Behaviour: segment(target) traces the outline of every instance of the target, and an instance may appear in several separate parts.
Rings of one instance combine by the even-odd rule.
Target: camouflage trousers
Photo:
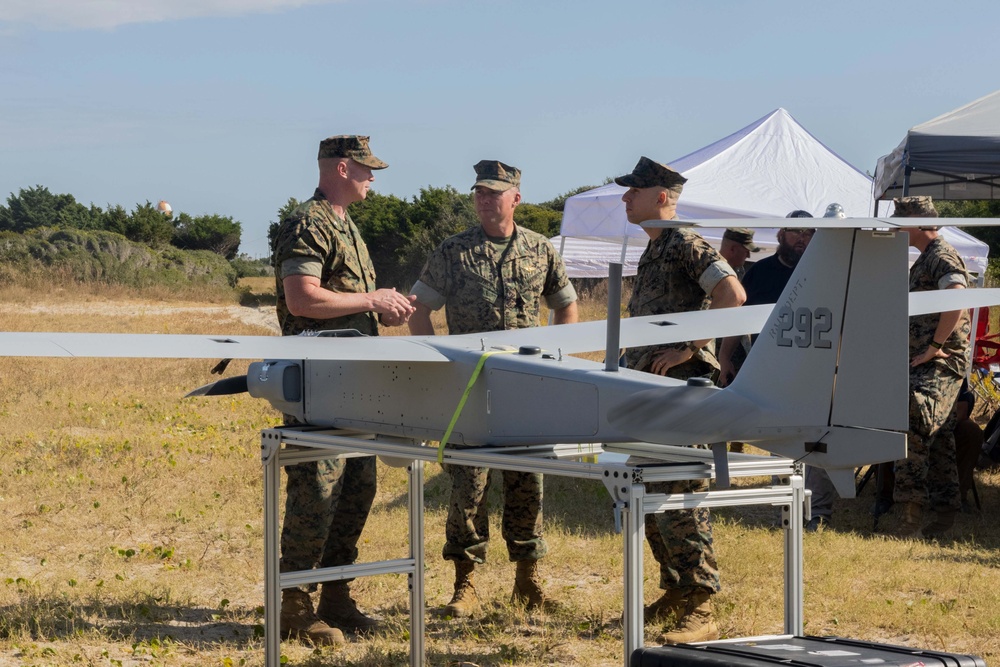
[[[331,567],[354,563],[358,556],[357,545],[371,508],[376,492],[376,471],[375,456],[329,459],[287,466],[286,510],[281,535],[280,572],[310,570],[317,567]]]
[[[941,365],[932,362],[910,369],[909,429],[907,437],[907,459],[895,462],[894,502],[916,502],[935,511],[960,510],[960,500],[954,429],[956,422],[953,410],[963,378]]]
[[[455,465],[443,465],[451,480],[451,490],[446,527],[446,542],[443,549],[443,557],[447,560],[469,560],[480,564],[485,562],[490,533],[487,502],[491,481],[490,468]],[[503,498],[502,534],[507,545],[510,561],[538,560],[546,554],[547,546],[542,535],[543,479],[542,474],[502,470]]]
[[[664,590],[701,587],[717,593],[721,588],[720,578],[713,545],[713,531],[710,512],[705,507],[688,510],[673,510],[645,516],[645,534],[654,558],[660,566],[660,578],[659,587]],[[672,482],[659,482],[646,484],[646,493],[665,493],[669,494],[705,492],[709,490],[709,480],[685,480]],[[714,370],[707,363],[692,360],[669,370],[668,376],[680,380],[703,376]]]
[[[659,587],[663,590],[702,587],[716,593],[720,590],[720,577],[714,552],[712,523],[709,509],[696,508],[689,510],[673,510],[645,516],[645,534],[654,558],[660,564],[660,578]],[[696,493],[708,491],[709,485],[708,480],[687,480],[683,481],[650,483],[646,485],[646,493]]]

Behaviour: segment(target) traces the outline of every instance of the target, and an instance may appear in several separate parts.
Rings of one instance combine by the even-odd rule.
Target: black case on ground
[[[630,656],[629,667],[762,667],[778,664],[794,667],[852,667],[856,666],[901,667],[936,666],[959,667],[987,667],[981,658],[971,655],[955,654],[834,637],[775,636],[695,644],[640,648]]]

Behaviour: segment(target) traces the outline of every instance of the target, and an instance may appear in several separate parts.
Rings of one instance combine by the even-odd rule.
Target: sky
[[[877,159],[898,145],[909,128],[1000,89],[1000,47],[995,35],[1000,9],[996,0],[949,2],[918,0],[757,0],[482,1],[472,0],[0,0],[0,200],[36,184],[100,207],[168,201],[176,213],[229,215],[244,227],[241,251],[257,258],[267,254],[266,228],[289,198],[307,199],[317,185],[316,151],[321,138],[337,134],[370,134],[373,152],[391,166],[376,173],[373,190],[406,198],[418,196],[421,188],[451,186],[465,192],[474,182],[473,163],[494,158],[521,168],[523,200],[534,203],[629,172],[642,154],[666,163],[691,153],[782,107],[823,143],[861,171],[874,172]]]

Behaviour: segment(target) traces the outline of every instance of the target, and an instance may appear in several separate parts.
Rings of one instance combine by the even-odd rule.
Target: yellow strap
[[[487,358],[495,354],[508,353],[514,352],[511,350],[492,350],[483,353],[480,357],[450,422],[439,444],[437,455],[437,463],[443,463],[443,451],[458,420],[461,414],[468,397],[482,369]]]

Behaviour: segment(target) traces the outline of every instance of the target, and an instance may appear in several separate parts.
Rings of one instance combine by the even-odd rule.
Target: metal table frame
[[[265,666],[280,666],[280,593],[283,588],[348,578],[394,573],[408,574],[410,600],[410,665],[416,667],[425,664],[423,462],[437,460],[437,449],[410,440],[388,439],[354,431],[292,427],[282,427],[261,432],[261,452],[264,475],[265,604]],[[782,506],[784,534],[784,633],[792,635],[803,633],[802,525],[808,511],[801,466],[789,460],[768,456],[729,454],[730,477],[767,476],[788,477],[788,484],[758,488],[736,488],[693,494],[647,494],[643,483],[711,478],[716,474],[712,451],[631,443],[623,445],[548,445],[444,450],[444,461],[449,464],[483,466],[601,481],[609,491],[623,538],[624,562],[624,667],[628,667],[631,652],[643,646],[643,561],[644,515],[678,509],[751,505]],[[279,514],[280,470],[284,466],[327,458],[370,455],[407,463],[409,502],[409,555],[405,558],[296,572],[279,573]],[[653,463],[604,463],[581,460],[608,451],[656,458]]]

